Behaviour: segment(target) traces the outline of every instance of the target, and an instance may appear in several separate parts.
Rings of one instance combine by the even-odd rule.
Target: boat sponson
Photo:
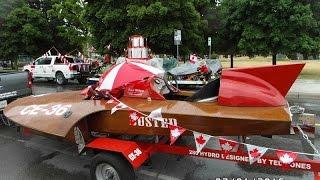
[[[19,99],[9,104],[4,111],[4,115],[12,121],[25,127],[44,133],[61,137],[66,137],[69,131],[82,119],[86,118],[90,131],[104,132],[126,134],[169,135],[169,131],[164,124],[149,124],[145,118],[143,123],[141,118],[135,126],[129,126],[129,114],[127,109],[120,110],[111,115],[110,111],[115,104],[107,104],[105,100],[84,100],[77,90],[73,92],[66,92],[51,94],[40,96],[31,96]],[[181,101],[170,100],[160,101],[135,98],[121,98],[121,101],[138,110],[147,114],[156,109],[161,107],[163,116],[168,122],[176,123],[179,126],[212,135],[266,135],[289,134],[291,119],[287,107],[283,106],[277,107],[230,107],[220,106],[216,103],[205,103]],[[71,105],[70,111],[72,114],[66,118],[62,115],[46,115],[44,110],[27,109],[31,112],[33,110],[32,114],[21,114],[21,112],[31,105],[43,105],[46,109],[58,104],[65,105]]]
[[[286,65],[264,66],[260,67],[238,68],[231,68],[222,70],[218,101],[220,105],[226,106],[243,107],[258,107],[283,106],[287,104],[285,97],[287,93],[298,76],[303,68],[305,64],[284,64]]]

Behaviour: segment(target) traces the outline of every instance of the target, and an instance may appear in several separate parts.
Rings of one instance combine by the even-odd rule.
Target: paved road
[[[73,180],[90,179],[89,170],[90,158],[86,156],[77,156],[75,147],[65,142],[34,135],[25,139],[17,134],[14,128],[2,127],[0,131],[0,179],[9,180],[24,179],[22,180],[59,179]],[[313,179],[312,173],[305,173],[289,172],[278,170],[271,168],[261,168],[223,161],[188,157],[182,157],[164,154],[155,154],[151,159],[151,166],[143,167],[136,172],[138,180],[147,179],[214,179],[224,177],[245,177],[252,180],[254,177],[275,178],[283,177],[285,179]],[[303,149],[299,139],[293,139],[283,136],[278,136],[272,139],[261,137],[252,137],[246,142],[261,145],[268,147],[275,147],[299,151]],[[34,93],[39,94],[82,89],[83,87],[76,84],[75,82],[63,87],[57,86],[53,83],[43,81],[34,83]],[[216,142],[210,141],[208,146],[212,148],[217,147]],[[320,113],[320,108],[315,110]],[[188,138],[184,141],[191,141]],[[316,144],[320,144],[317,139]]]
[[[298,79],[293,85],[290,90],[288,96],[287,94],[287,98],[291,104],[300,104],[304,107],[308,109],[311,113],[318,113],[320,108],[320,80],[306,80]]]

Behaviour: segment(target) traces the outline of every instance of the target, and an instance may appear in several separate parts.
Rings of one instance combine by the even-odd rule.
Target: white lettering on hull
[[[145,127],[152,127],[159,128],[157,127],[164,128],[168,128],[168,124],[172,125],[177,126],[177,120],[173,118],[163,118],[163,121],[161,122],[156,120],[154,121],[153,122],[152,118],[146,117],[141,117],[135,122],[134,126]]]

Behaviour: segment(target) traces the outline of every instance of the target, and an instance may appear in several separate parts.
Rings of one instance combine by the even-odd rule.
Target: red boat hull
[[[228,106],[233,106],[242,107],[240,106],[255,107],[282,106],[286,104],[285,96],[296,79],[301,71],[305,64],[290,64],[288,65],[283,65],[271,66],[248,68],[244,68],[226,69],[222,71],[221,82],[218,99],[219,105]]]

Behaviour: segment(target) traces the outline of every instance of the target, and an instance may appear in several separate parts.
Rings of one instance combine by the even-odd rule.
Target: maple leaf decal
[[[205,143],[206,141],[203,137],[202,135],[198,136],[196,139],[197,143],[201,145]]]
[[[280,157],[280,160],[285,164],[289,164],[295,160],[291,157],[291,156],[286,153],[284,155]]]
[[[138,120],[139,117],[138,116],[136,112],[134,112],[130,114],[130,119],[134,120],[134,121]]]
[[[139,117],[137,112],[131,112],[129,115],[129,125],[134,126],[136,122],[140,117]]]
[[[228,143],[230,142],[227,142],[223,144],[222,143],[221,148],[226,151],[231,151],[233,147]]]
[[[171,131],[171,135],[176,138],[180,136],[180,133],[178,128],[175,128],[175,129]]]
[[[250,152],[251,157],[256,158],[258,158],[261,154],[256,147],[255,149],[254,149],[251,151]]]
[[[129,121],[129,125],[134,126],[136,122],[135,120],[130,119]]]

